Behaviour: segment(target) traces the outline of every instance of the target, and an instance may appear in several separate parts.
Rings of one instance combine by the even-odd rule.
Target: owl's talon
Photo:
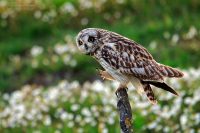
[[[105,80],[105,79],[110,80],[114,80],[112,76],[106,71],[104,71],[100,69],[98,69],[98,72],[102,79]]]

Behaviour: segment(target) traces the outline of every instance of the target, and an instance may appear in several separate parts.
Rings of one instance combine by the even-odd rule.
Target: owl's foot
[[[104,70],[97,69],[97,70],[102,78],[103,78],[103,81],[105,79],[110,80],[114,80],[114,78],[106,71],[102,71]]]

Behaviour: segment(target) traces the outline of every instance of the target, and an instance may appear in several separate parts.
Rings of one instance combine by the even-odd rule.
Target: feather
[[[180,71],[176,69],[169,66],[167,66],[160,64],[160,72],[161,72],[163,76],[168,77],[183,77],[184,74]]]
[[[120,73],[133,76],[143,80],[149,80],[162,81],[163,79],[163,77],[160,71],[159,66],[149,53],[146,50],[146,49],[141,46],[137,45],[133,42],[129,41],[128,42],[118,41],[120,42],[106,43],[101,49],[101,58],[105,60],[112,68],[119,71]]]
[[[178,93],[173,89],[165,83],[163,82],[147,81],[140,81],[143,83],[150,84],[157,87],[172,93],[173,94],[178,96]]]
[[[150,85],[150,84],[141,83],[143,84],[144,91],[148,99],[152,104],[156,104],[157,102],[156,98],[155,97],[154,93]]]

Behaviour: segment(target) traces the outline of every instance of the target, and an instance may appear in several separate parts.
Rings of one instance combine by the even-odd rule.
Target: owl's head
[[[98,29],[94,28],[86,28],[88,29],[83,29],[83,30],[79,32],[76,38],[76,42],[78,47],[81,52],[87,55],[91,55],[91,53],[93,53],[98,47],[99,49],[100,41],[100,31]]]

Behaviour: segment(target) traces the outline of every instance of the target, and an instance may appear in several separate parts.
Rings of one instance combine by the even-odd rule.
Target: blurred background
[[[158,105],[151,105],[145,96],[140,96],[133,87],[128,91],[133,113],[133,123],[135,132],[139,132],[194,133],[200,133],[200,58],[200,0],[177,0],[173,1],[163,0],[98,0],[0,0],[0,133],[20,133],[24,132],[37,133],[72,133],[97,133],[120,132],[119,121],[116,106],[117,100],[114,92],[117,87],[117,82],[103,81],[96,72],[96,68],[101,68],[95,60],[90,57],[80,54],[75,43],[75,37],[80,30],[89,27],[95,27],[102,28],[116,32],[136,41],[146,47],[158,62],[175,67],[180,68],[185,74],[184,78],[180,79],[167,79],[167,83],[172,86],[179,92],[180,96],[178,97],[158,89],[154,87],[154,91],[158,100]]]

